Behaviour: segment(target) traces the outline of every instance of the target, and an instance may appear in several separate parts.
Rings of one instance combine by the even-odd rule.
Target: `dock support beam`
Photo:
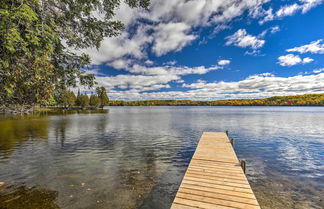
[[[232,139],[231,137],[230,142],[232,144],[233,148],[234,146],[235,141],[233,137]]]
[[[241,159],[240,161],[239,159],[240,165],[242,168],[245,175],[246,172],[246,161],[243,159]]]

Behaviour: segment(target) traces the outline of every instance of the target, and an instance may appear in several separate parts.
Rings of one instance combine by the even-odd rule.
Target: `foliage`
[[[107,94],[106,91],[105,87],[97,87],[96,92],[97,90],[97,94],[100,100],[100,107],[102,108],[107,105],[109,104],[109,99]]]
[[[78,90],[78,94],[77,95],[75,104],[78,106],[81,106],[81,95],[80,90]]]
[[[57,104],[61,105],[65,107],[70,107],[74,105],[75,105],[76,101],[76,97],[73,91],[68,91],[65,89],[64,89],[60,91],[58,96],[57,99]]]
[[[82,95],[84,94],[80,95],[80,105],[83,109],[84,108],[89,106],[89,97],[86,95]]]
[[[97,107],[100,105],[100,98],[99,100],[98,96],[94,95],[91,95],[90,98],[90,103],[89,101],[90,106]]]
[[[55,92],[79,84],[87,86],[94,86],[94,75],[84,73],[84,69],[90,62],[89,55],[78,55],[68,50],[70,49],[77,49],[94,46],[98,48],[104,37],[110,37],[118,35],[119,31],[123,28],[123,24],[119,21],[113,20],[114,12],[120,4],[120,0],[66,0],[62,1],[56,0],[1,0],[0,7],[0,105],[24,105],[47,104],[53,102],[53,96]],[[149,2],[148,0],[125,0],[132,7],[147,7]]]
[[[261,99],[236,99],[226,100],[204,101],[182,100],[156,100],[134,101],[119,101],[117,100],[108,102],[110,106],[324,106],[324,94],[305,94],[307,95],[285,96],[279,96]]]

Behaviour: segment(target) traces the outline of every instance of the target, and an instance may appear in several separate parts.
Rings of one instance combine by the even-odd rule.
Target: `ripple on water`
[[[103,208],[108,209],[152,209],[165,209],[169,208],[189,162],[194,152],[202,131],[230,131],[230,137],[235,137],[235,149],[239,157],[247,160],[248,165],[247,170],[249,179],[262,208],[323,208],[324,164],[324,131],[322,125],[324,121],[324,108],[308,107],[291,108],[263,107],[111,107],[108,114],[73,114],[38,116],[19,118],[0,118],[0,180],[6,182],[7,187],[0,191],[0,208],[17,209],[20,203],[25,203],[24,209],[34,208],[91,209]]]

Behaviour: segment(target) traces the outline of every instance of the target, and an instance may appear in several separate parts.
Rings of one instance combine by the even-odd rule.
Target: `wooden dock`
[[[246,177],[241,167],[238,159],[226,133],[220,132],[204,132],[201,138],[183,179],[172,205],[170,209],[195,209],[199,208],[208,209],[260,209],[260,207]]]

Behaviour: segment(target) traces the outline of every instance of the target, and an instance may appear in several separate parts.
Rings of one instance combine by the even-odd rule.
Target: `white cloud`
[[[248,34],[245,29],[240,29],[232,35],[226,37],[227,41],[225,44],[228,45],[234,45],[242,48],[246,48],[248,47],[253,49],[254,50],[255,50],[262,47],[264,45],[265,41],[259,39],[255,36]]]
[[[114,99],[129,99],[133,100],[146,99],[186,99],[205,100],[231,98],[254,98],[276,96],[295,95],[309,93],[324,93],[324,73],[306,76],[300,75],[284,78],[286,77],[279,77],[269,74],[254,75],[240,81],[234,82],[225,82],[223,81],[208,83],[204,81],[200,81],[190,84],[185,84],[182,86],[190,90],[184,91],[175,91],[153,92],[140,92],[136,90],[118,91],[113,91],[108,95]]]
[[[292,54],[288,54],[283,56],[278,57],[278,64],[282,66],[292,66],[298,64],[305,63],[303,64],[309,63],[313,61],[315,61],[311,58],[307,57],[302,59],[301,57],[300,59],[300,56]]]
[[[189,35],[188,33],[190,29],[190,26],[184,23],[171,23],[173,22],[165,24],[160,24],[155,28],[154,39],[153,47],[152,49],[154,53],[158,56],[164,55],[165,54],[171,51],[179,51],[185,46],[192,41],[198,37],[194,35]]]
[[[124,31],[120,36],[111,38],[105,38],[99,50],[95,48],[90,48],[85,51],[90,55],[93,64],[100,64],[113,61],[117,59],[123,58],[125,56],[131,56],[134,58],[141,59],[146,56],[145,48],[147,47],[147,44],[153,41],[152,37],[147,34],[151,27],[149,26],[140,26],[137,30],[135,35],[133,36]]]
[[[276,33],[280,31],[280,27],[278,26],[275,26],[271,27],[267,29],[266,29],[260,33],[257,37],[259,38],[263,38],[268,34],[270,34],[268,33],[272,34]]]
[[[156,0],[152,0],[148,10],[140,9],[133,9],[123,2],[121,4],[116,13],[115,19],[120,20],[125,23],[126,28],[119,37],[105,38],[99,50],[92,48],[85,51],[92,57],[93,64],[99,64],[112,62],[116,59],[127,57],[138,60],[142,60],[147,57],[147,53],[150,49],[159,56],[167,53],[171,51],[179,51],[196,39],[197,35],[194,29],[198,27],[215,27],[216,32],[228,28],[228,22],[242,15],[245,11],[249,11],[249,15],[253,18],[259,18],[263,16],[262,23],[274,19],[278,18],[277,13],[281,16],[285,14],[290,14],[295,8],[299,7],[302,12],[306,12],[310,9],[322,3],[324,0],[300,0],[298,6],[286,5],[273,14],[272,8],[265,10],[261,7],[270,0],[220,0],[216,1],[210,0],[166,0],[162,1]],[[164,46],[161,41],[168,41]],[[134,32],[133,27],[139,28]],[[261,40],[257,43],[262,44],[263,40]],[[153,44],[154,49],[151,49],[151,44]],[[176,26],[181,26],[172,30]],[[171,34],[166,34],[169,30]]]
[[[303,58],[302,63],[309,63],[314,61],[314,59],[307,57],[305,58]]]
[[[311,9],[323,3],[324,1],[324,0],[300,0],[296,3],[295,3],[288,5],[281,6],[277,11],[278,12],[273,13],[273,9],[270,7],[267,11],[263,11],[263,13],[262,13],[264,17],[258,22],[261,24],[272,20],[294,15],[297,12],[301,11],[303,14],[307,12]]]
[[[167,66],[147,67],[136,64],[131,67],[130,67],[126,70],[128,71],[135,74],[148,75],[178,75],[199,74],[205,74],[211,71],[218,70],[222,68],[219,66],[204,67],[204,66],[193,67],[181,66]]]
[[[301,9],[301,6],[295,3],[296,4],[288,5],[284,6],[279,9],[276,13],[276,16],[280,18],[280,17],[289,16],[293,15],[297,10]]]
[[[317,73],[316,74],[324,72],[324,68],[319,68],[321,69],[317,69],[313,70],[313,73]]]
[[[311,9],[323,3],[323,0],[301,0],[299,1],[303,3],[302,6],[302,13],[306,13],[307,12]]]
[[[177,75],[169,74],[171,75],[125,75],[109,76],[105,76],[97,77],[97,81],[99,86],[103,86],[106,87],[109,92],[110,92],[116,91],[116,87],[118,89],[129,89],[133,91],[140,92],[151,90],[159,90],[162,88],[167,88],[171,87],[167,84],[172,81],[178,80],[181,78]]]
[[[211,26],[223,30],[229,27],[224,27],[228,22],[241,15],[248,10],[252,10],[256,7],[260,7],[270,0],[220,0],[216,1],[208,0],[166,0],[162,1],[156,0],[152,0],[148,10],[140,9],[132,9],[123,2],[116,12],[115,19],[118,19],[125,23],[126,28],[119,37],[105,38],[99,50],[93,48],[86,51],[91,57],[94,64],[110,63],[117,59],[123,59],[127,57],[141,61],[147,57],[147,53],[150,49],[158,56],[165,54],[172,51],[179,51],[196,39],[197,35],[194,29],[198,27],[209,27]],[[134,33],[133,29],[139,27]],[[222,28],[217,26],[223,25]]]
[[[220,60],[218,61],[218,65],[221,65],[222,66],[230,64],[231,61],[230,60],[226,60],[224,59],[225,60]]]
[[[296,47],[289,49],[285,50],[288,52],[297,52],[302,53],[300,54],[307,53],[320,54],[324,54],[324,43],[321,42],[324,40],[320,39],[319,40],[311,42],[312,43],[308,44],[302,46]]]
[[[169,61],[162,64],[165,65],[170,65],[168,66],[172,65],[175,65],[177,62],[175,60],[171,60],[173,61]]]
[[[154,61],[150,60],[146,60],[144,63],[147,65],[153,65],[154,63]]]
[[[96,81],[98,82],[98,86],[105,86],[109,92],[119,91],[117,89],[126,89],[133,92],[142,92],[155,90],[159,90],[165,88],[170,88],[170,82],[181,83],[185,82],[181,78],[181,76],[192,74],[205,74],[211,71],[218,70],[223,67],[217,65],[209,67],[199,66],[195,67],[179,66],[175,66],[167,65],[169,66],[148,67],[137,64],[129,65],[123,69],[133,74],[120,75],[114,76],[108,76],[103,74],[98,70],[94,70],[90,71],[96,75]]]
[[[271,8],[267,9],[269,10],[264,10],[264,13],[263,11],[264,19],[263,17],[260,21],[259,19],[259,24],[261,24],[261,25],[265,23],[265,22],[272,21],[275,17],[275,15],[273,13],[273,9]]]

